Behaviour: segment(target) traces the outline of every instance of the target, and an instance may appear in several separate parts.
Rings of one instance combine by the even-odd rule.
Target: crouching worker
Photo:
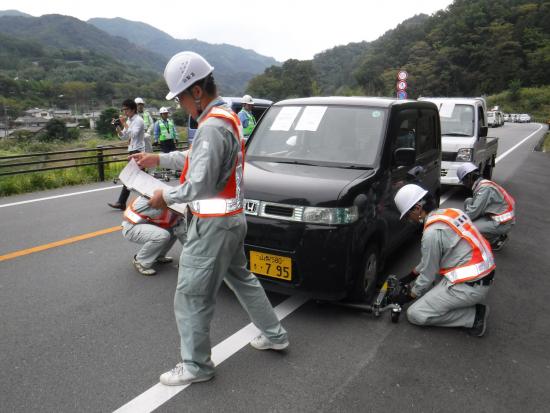
[[[186,235],[184,218],[167,208],[159,209],[150,207],[148,198],[141,196],[134,200],[130,206],[128,206],[124,213],[124,220],[122,224],[122,234],[127,240],[143,245],[142,247],[134,257],[133,263],[138,272],[147,276],[151,276],[156,274],[153,264],[163,264],[172,262],[173,258],[165,256],[178,238],[184,244]]]
[[[515,222],[515,202],[511,195],[500,186],[494,182],[481,177],[477,166],[471,163],[464,163],[457,170],[457,176],[464,185],[473,192],[473,197],[465,200],[464,209],[477,228],[491,244],[493,250],[497,251],[501,249],[508,238],[508,234]]]
[[[410,289],[404,289],[398,299],[401,304],[415,300],[407,311],[407,318],[411,323],[422,326],[427,325],[446,327],[465,327],[471,335],[481,337],[485,334],[487,317],[489,310],[488,306],[482,304],[485,300],[494,276],[495,265],[491,248],[488,242],[479,232],[465,213],[460,210],[451,208],[433,210],[435,206],[428,192],[419,186],[411,184],[402,187],[397,193],[394,200],[401,214],[401,218],[405,217],[411,221],[424,224],[421,246],[421,262],[413,272],[419,275],[410,283]]]

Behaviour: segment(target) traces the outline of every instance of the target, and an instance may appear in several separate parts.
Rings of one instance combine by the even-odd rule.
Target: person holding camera
[[[113,119],[112,122],[120,139],[126,139],[128,142],[128,150],[129,154],[133,154],[145,151],[145,134],[144,121],[137,113],[137,105],[133,99],[125,99],[122,104],[122,112],[125,114],[117,119]],[[126,208],[126,202],[131,192],[123,185],[118,201],[114,203],[107,203],[110,207],[124,211]]]

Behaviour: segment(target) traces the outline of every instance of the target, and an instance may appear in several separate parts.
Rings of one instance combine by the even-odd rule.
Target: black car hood
[[[351,183],[358,179],[363,179],[373,174],[375,170],[354,169],[320,166],[300,165],[253,160],[246,162],[244,170],[244,197],[250,199],[291,204],[317,206],[334,206],[339,198],[344,195]]]

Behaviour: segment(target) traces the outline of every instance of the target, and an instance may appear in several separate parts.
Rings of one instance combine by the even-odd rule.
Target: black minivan
[[[316,97],[281,101],[275,104],[267,111],[247,143],[246,162],[244,170],[244,191],[248,228],[245,246],[250,270],[257,275],[267,289],[289,293],[295,290],[307,292],[318,298],[337,299],[348,297],[358,300],[369,299],[375,293],[378,274],[384,259],[410,235],[418,230],[417,226],[400,219],[393,198],[398,189],[407,183],[418,182],[438,200],[440,195],[441,142],[439,114],[435,105],[428,102],[383,98],[349,97]]]

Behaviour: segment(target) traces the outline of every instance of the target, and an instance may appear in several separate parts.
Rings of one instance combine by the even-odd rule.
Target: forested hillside
[[[373,42],[356,43],[331,49],[315,56],[312,61],[293,63],[295,68],[300,68],[303,81],[307,83],[296,90],[292,78],[300,75],[270,68],[250,82],[248,92],[255,94],[260,91],[268,98],[297,96],[305,90],[310,92],[317,91],[324,95],[337,94],[357,94],[395,96],[396,71],[403,68],[409,72],[409,96],[414,98],[423,95],[441,95],[445,96],[493,94],[507,89],[511,82],[525,86],[537,86],[549,84],[547,72],[550,67],[550,2],[546,0],[455,0],[449,7],[430,16],[420,15],[405,21]]]
[[[162,55],[167,60],[176,53],[185,50],[195,51],[205,57],[216,69],[216,78],[221,87],[223,93],[227,95],[242,95],[249,80],[256,75],[262,73],[267,67],[278,64],[274,58],[261,55],[252,50],[245,49],[227,44],[212,44],[195,39],[176,39],[164,32],[144,23],[131,21],[120,18],[94,18],[87,22],[112,35],[122,37],[148,50]]]

